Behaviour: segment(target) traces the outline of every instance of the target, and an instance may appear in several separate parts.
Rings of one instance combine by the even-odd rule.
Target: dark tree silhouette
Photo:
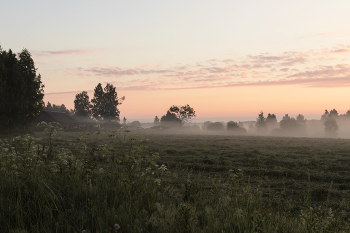
[[[102,119],[104,115],[104,94],[103,89],[101,83],[100,83],[95,87],[94,92],[94,98],[91,100],[92,106],[91,110],[92,114],[93,117],[98,120]]]
[[[48,102],[45,108],[43,109],[47,111],[51,111],[64,112],[70,114],[70,111],[66,108],[64,104],[58,105],[53,104],[52,106],[50,102]]]
[[[23,49],[17,56],[10,50],[7,52],[0,47],[0,95],[1,99],[0,104],[0,129],[15,128],[21,128],[23,129],[31,125],[35,119],[39,116],[44,107],[43,97],[44,95],[44,86],[41,81],[41,76],[36,74],[36,70],[33,59],[27,49]]]
[[[74,102],[74,115],[80,117],[89,117],[91,114],[91,104],[89,98],[89,97],[86,91],[83,91],[83,92],[76,94]]]
[[[103,119],[108,119],[113,120],[115,119],[119,121],[120,120],[119,118],[120,112],[117,107],[120,105],[116,90],[115,91],[116,88],[111,84],[107,83],[106,87],[104,89],[104,104],[105,104],[104,108],[104,112]]]
[[[120,112],[118,109],[118,105],[122,104],[120,103],[118,97],[117,98],[117,93],[114,86],[111,84],[107,83],[106,87],[103,90],[100,82],[95,88],[94,93],[94,97],[91,101],[92,105],[91,110],[93,117],[98,120],[113,120],[115,119],[119,121],[119,118]]]
[[[174,105],[171,107],[170,108],[168,111],[173,114],[179,119],[180,127],[182,127],[184,123],[185,123],[189,122],[191,118],[196,117],[194,109],[192,108],[187,104],[187,105],[179,107]]]
[[[161,120],[161,125],[166,126],[172,126],[176,125],[180,123],[180,121],[174,113],[172,113],[168,110],[166,114],[162,116],[160,122]]]

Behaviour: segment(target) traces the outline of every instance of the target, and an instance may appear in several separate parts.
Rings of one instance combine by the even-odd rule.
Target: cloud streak
[[[73,50],[67,50],[49,51],[39,51],[33,52],[33,55],[38,56],[53,56],[60,55],[58,56],[65,55],[78,55],[85,54],[91,51],[87,50],[83,50],[75,49]]]
[[[329,49],[301,51],[287,51],[277,54],[268,54],[248,55],[244,57],[237,58],[217,59],[210,59],[203,61],[198,61],[191,64],[183,65],[179,63],[177,67],[169,66],[157,66],[146,69],[142,66],[130,68],[124,68],[116,66],[112,67],[96,67],[84,68],[80,67],[70,70],[70,75],[93,77],[97,77],[103,80],[113,83],[121,89],[144,89],[148,90],[169,89],[208,88],[214,87],[241,86],[265,86],[288,85],[301,85],[312,88],[326,87],[331,88],[350,86],[350,64],[346,63],[347,56],[350,51],[350,46],[344,45],[337,45]]]

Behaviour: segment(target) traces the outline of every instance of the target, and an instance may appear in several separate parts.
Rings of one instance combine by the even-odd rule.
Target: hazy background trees
[[[35,119],[39,116],[44,107],[43,96],[44,98],[44,86],[41,81],[41,75],[37,75],[35,65],[30,53],[29,53],[27,49],[23,49],[17,56],[12,50],[6,51],[2,50],[0,45],[0,99],[1,97],[0,106],[0,129],[8,129],[19,128],[23,129],[31,125]]]
[[[187,123],[192,119],[190,118],[196,117],[194,109],[187,104],[188,105],[180,106],[181,107],[177,106],[174,105],[170,107],[166,114],[161,117],[161,125],[170,127],[174,127],[176,124],[180,127],[181,127],[186,123]]]
[[[321,120],[323,123],[325,127],[325,129],[324,129],[327,136],[329,136],[333,137],[337,135],[339,128],[337,122],[338,117],[339,119],[339,115],[337,111],[337,110],[334,109],[329,112],[326,109],[324,114],[322,115]]]
[[[67,113],[71,115],[73,110],[68,110],[64,104],[58,105],[53,104],[53,105],[49,102],[48,101],[46,106],[45,106],[44,110],[48,111],[52,111],[63,112]]]
[[[246,133],[247,131],[247,130],[239,125],[239,123],[233,121],[229,121],[227,124],[227,127],[226,127],[228,131],[235,133],[241,134],[242,133]]]
[[[265,133],[267,129],[266,124],[266,117],[265,119],[264,115],[262,111],[258,114],[258,117],[256,121],[256,131],[259,133]]]
[[[184,126],[182,125],[189,122],[191,118],[196,117],[194,109],[192,108],[187,104],[188,105],[180,106],[180,107],[173,105],[168,111],[173,114],[178,118],[180,123],[180,127]]]
[[[158,116],[155,116],[154,121],[154,125],[152,126],[159,126],[160,118],[159,120]]]
[[[278,127],[277,119],[275,114],[268,113],[268,116],[266,118],[266,125],[269,130],[272,130]]]

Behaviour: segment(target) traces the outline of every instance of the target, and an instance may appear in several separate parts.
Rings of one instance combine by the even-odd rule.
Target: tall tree
[[[103,118],[106,119],[114,120],[115,119],[119,121],[120,120],[119,118],[120,112],[117,107],[120,104],[118,98],[117,93],[115,89],[117,89],[111,84],[107,83],[106,87],[104,89],[104,100],[105,104],[104,109],[104,113]]]
[[[75,116],[84,117],[89,117],[91,114],[91,106],[90,102],[89,97],[86,91],[83,91],[83,92],[76,94],[74,102],[74,114]]]
[[[191,118],[196,117],[194,109],[192,108],[187,104],[187,105],[182,106],[180,107],[173,105],[168,111],[173,114],[179,119],[180,127],[182,127],[184,123],[190,122]]]
[[[41,81],[41,75],[36,76],[36,69],[34,64],[34,60],[31,57],[31,55],[27,49],[23,49],[19,56],[19,64],[23,78],[24,84],[24,96],[23,94],[24,99],[22,103],[23,108],[22,109],[22,115],[21,113],[22,121],[22,125],[25,126],[29,125],[32,122],[39,116],[44,107],[43,96],[44,98],[44,89],[43,91],[44,86]]]
[[[101,83],[100,83],[95,87],[94,92],[94,97],[91,101],[92,105],[92,109],[91,109],[93,117],[98,120],[102,119],[104,115],[104,94],[103,89]]]
[[[91,111],[92,109],[92,114],[94,118],[102,120],[111,119],[115,119],[119,121],[119,118],[120,112],[118,109],[118,105],[122,104],[120,103],[117,95],[116,88],[111,84],[107,83],[106,87],[103,90],[100,82],[95,88],[94,94],[94,98],[91,100],[92,106]],[[123,96],[122,101],[124,98]]]
[[[25,128],[28,126],[38,117],[44,106],[43,98],[44,94],[44,86],[42,83],[40,73],[37,77],[34,62],[28,50],[24,49],[18,56],[10,50],[7,52],[1,49],[0,50],[0,75],[1,79],[0,84],[1,93],[0,110],[1,114],[0,121],[0,128],[4,129],[7,128]]]

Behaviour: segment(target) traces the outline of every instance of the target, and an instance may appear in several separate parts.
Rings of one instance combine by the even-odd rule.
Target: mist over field
[[[207,1],[200,0],[96,1],[58,1],[18,0],[0,2],[0,233],[202,233],[350,233],[350,26],[350,0],[236,1],[229,0]]]

